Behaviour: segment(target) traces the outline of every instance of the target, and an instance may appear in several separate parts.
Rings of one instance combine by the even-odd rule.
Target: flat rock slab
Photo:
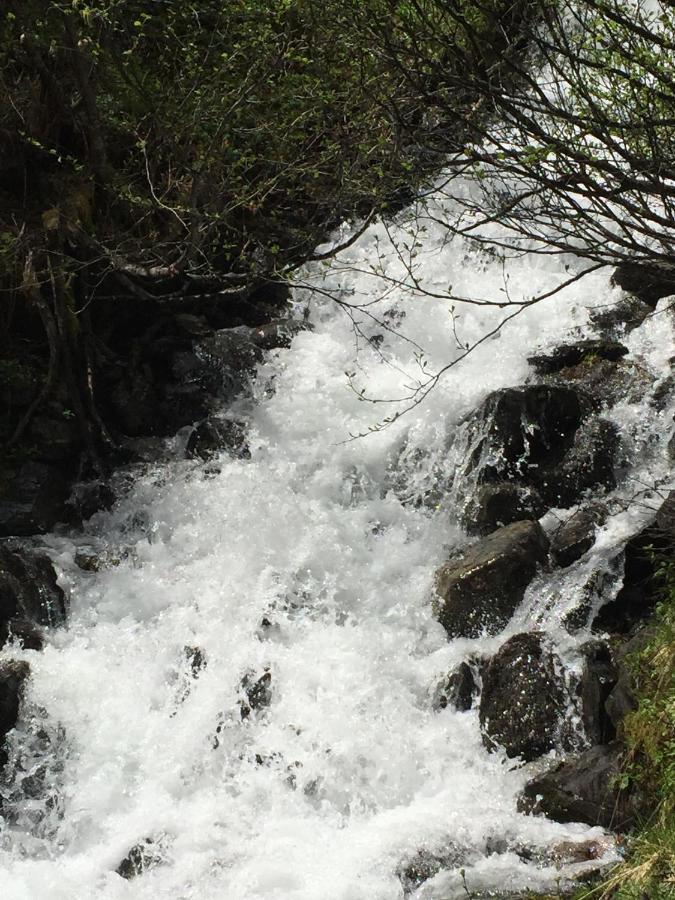
[[[436,576],[436,588],[440,599],[439,620],[450,637],[477,637],[484,633],[497,634],[507,623],[524,597],[525,590],[537,571],[537,566],[547,561],[548,539],[536,521],[520,521],[500,528],[468,548],[461,559],[451,561],[439,569]]]

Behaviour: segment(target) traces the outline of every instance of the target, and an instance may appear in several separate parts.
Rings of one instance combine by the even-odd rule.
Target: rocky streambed
[[[360,459],[351,450],[324,484],[324,453],[307,462],[313,426],[343,428],[340,394],[325,393],[325,410],[294,408],[289,397],[311,389],[314,367],[340,357],[332,338],[313,338],[297,299],[288,316],[279,297],[266,321],[214,329],[204,317],[182,313],[173,320],[182,335],[145,340],[153,355],[139,382],[135,369],[122,375],[109,392],[132,460],[109,483],[79,484],[68,501],[47,461],[43,478],[20,472],[0,502],[4,540],[0,550],[0,734],[2,845],[7,858],[24,860],[13,875],[34,891],[42,876],[30,870],[30,859],[50,859],[58,867],[93,815],[76,784],[97,794],[96,765],[107,771],[106,753],[124,760],[112,783],[129,783],[132,799],[157,791],[163,824],[150,814],[147,800],[118,809],[109,797],[97,811],[117,824],[95,823],[91,868],[67,871],[76,891],[93,890],[94,872],[107,872],[95,891],[118,897],[115,879],[152,882],[163,897],[197,876],[196,896],[233,896],[362,897],[333,887],[338,872],[372,866],[371,896],[453,897],[476,870],[472,897],[494,888],[501,859],[519,874],[561,872],[582,877],[617,857],[613,834],[625,834],[651,813],[644,799],[620,780],[622,719],[635,705],[627,655],[644,641],[657,595],[653,549],[672,547],[675,536],[675,494],[671,493],[673,374],[636,353],[641,328],[668,332],[655,357],[668,359],[672,316],[652,278],[645,293],[634,271],[630,288],[593,307],[586,330],[547,348],[521,347],[529,362],[512,384],[481,392],[432,449],[405,427]],[[261,797],[279,819],[298,817],[330,835],[382,819],[372,857],[343,847],[325,882],[310,868],[301,880],[295,855],[272,866],[261,845],[219,863],[166,812],[171,799],[195,823],[209,835],[218,816],[202,796],[212,779],[249,830],[230,824],[239,841],[262,827],[259,815],[246,819]],[[119,681],[127,710],[100,688],[105,715],[128,714],[132,738],[97,738],[96,689],[77,689],[78,671]],[[457,792],[449,833],[443,836],[444,811],[431,803],[438,786],[472,765],[454,740],[482,759],[476,782]],[[497,826],[467,827],[473,795],[489,773],[499,780]],[[425,737],[419,745],[382,713],[396,702]],[[292,416],[296,439],[279,467],[270,453]],[[185,853],[201,860],[192,875],[163,876]],[[173,772],[171,785],[147,775],[154,751]],[[147,703],[134,711],[133,682],[141,671]],[[51,685],[62,652],[70,684]],[[128,642],[118,655],[100,649],[113,636]],[[174,759],[162,745],[168,734],[183,748]],[[398,630],[368,638],[389,616]],[[303,380],[286,389],[293,365],[303,366]],[[256,861],[271,866],[268,881],[251,873]],[[272,855],[285,843],[277,831],[265,846]],[[153,647],[162,664],[156,670],[144,658]],[[583,823],[569,834],[548,823]],[[450,643],[445,648],[422,597]],[[415,604],[399,606],[401,590],[409,591]],[[98,753],[87,761],[87,730]],[[279,477],[294,497],[274,493]],[[339,629],[354,633],[341,651]],[[168,469],[179,485],[164,492]],[[364,739],[340,734],[345,722]],[[415,810],[397,824],[395,809]],[[407,743],[398,766],[396,741]],[[264,564],[249,578],[257,554]],[[428,529],[444,519],[437,538]]]

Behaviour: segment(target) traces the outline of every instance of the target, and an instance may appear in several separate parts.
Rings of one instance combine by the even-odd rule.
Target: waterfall
[[[556,757],[524,764],[483,747],[477,711],[434,710],[431,698],[440,678],[465,658],[490,656],[515,632],[543,628],[573,674],[588,628],[572,636],[560,625],[590,573],[611,570],[611,556],[659,504],[648,488],[667,484],[666,445],[673,412],[651,407],[648,394],[621,400],[606,415],[620,427],[623,468],[614,496],[627,507],[608,518],[589,557],[567,569],[539,573],[507,628],[495,637],[449,639],[433,613],[434,571],[468,539],[456,515],[468,416],[492,390],[522,383],[532,374],[526,358],[537,349],[595,334],[590,312],[622,296],[598,271],[522,312],[460,361],[465,349],[497,326],[510,309],[453,303],[443,294],[507,301],[548,291],[574,273],[575,260],[517,252],[505,260],[468,241],[451,240],[439,221],[453,213],[441,190],[388,223],[375,222],[331,263],[310,264],[300,275],[294,297],[294,316],[308,324],[286,349],[271,351],[234,412],[247,421],[250,460],[222,455],[207,463],[182,459],[180,440],[173,460],[127,472],[132,486],[111,511],[96,514],[82,535],[54,534],[46,541],[70,596],[69,626],[53,632],[43,654],[5,648],[3,657],[30,659],[32,671],[21,724],[10,740],[16,782],[5,791],[0,846],[0,894],[8,899],[161,898],[168,900],[393,900],[404,897],[406,863],[425,852],[445,859],[447,865],[410,894],[420,900],[441,900],[489,890],[554,889],[562,874],[546,856],[554,843],[603,836],[602,828],[554,822],[517,812],[516,800],[526,781]],[[672,320],[662,312],[623,338],[635,363],[659,379],[673,353]],[[156,864],[129,881],[114,871],[139,841]],[[420,380],[458,359],[421,402],[405,400]],[[105,563],[87,572],[74,563],[84,548]],[[606,593],[618,590],[620,576],[608,577]]]

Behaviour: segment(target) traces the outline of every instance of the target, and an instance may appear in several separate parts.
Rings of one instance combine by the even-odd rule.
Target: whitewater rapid
[[[0,830],[0,896],[9,900],[141,900],[393,900],[404,897],[398,871],[420,849],[457,855],[456,870],[435,876],[413,896],[430,900],[465,896],[460,867],[470,889],[554,888],[561,872],[523,860],[515,850],[602,835],[602,830],[519,815],[515,798],[540,763],[525,766],[483,748],[476,711],[432,710],[431,696],[440,677],[471,653],[489,654],[517,630],[544,626],[570,661],[587,632],[572,638],[559,627],[581,574],[555,574],[539,589],[551,600],[542,611],[532,590],[506,632],[493,638],[448,641],[432,610],[434,571],[452,548],[467,541],[448,503],[416,504],[431,484],[450,484],[456,464],[451,444],[464,418],[492,389],[522,383],[531,373],[525,358],[539,348],[593,333],[588,310],[621,297],[597,271],[513,319],[445,375],[427,398],[385,429],[381,420],[410,403],[369,403],[359,392],[380,401],[409,395],[411,384],[457,357],[510,311],[421,295],[411,284],[407,260],[429,291],[505,301],[548,291],[575,270],[574,260],[518,253],[508,261],[449,237],[433,218],[449,213],[440,192],[424,210],[413,207],[387,226],[376,221],[335,262],[307,267],[294,294],[294,315],[311,325],[260,365],[252,391],[233,412],[249,421],[250,461],[222,456],[208,463],[181,460],[179,436],[174,461],[135,470],[133,487],[111,512],[96,514],[82,535],[52,535],[47,541],[71,600],[68,627],[52,631],[44,653],[5,648],[0,657],[30,659],[32,676],[15,744],[36,767],[48,758],[47,792],[15,810],[14,822]],[[618,405],[610,415],[621,427],[627,469],[617,492],[621,497],[667,477],[668,412],[658,413],[643,401]],[[633,360],[659,374],[674,351],[670,315],[655,315],[625,338]],[[599,566],[659,502],[647,502],[609,519],[592,555]],[[152,838],[163,862],[129,882],[114,872],[133,844]],[[271,705],[241,719],[242,678],[271,674]],[[100,572],[82,572],[73,559],[85,547],[110,561]],[[206,665],[194,674],[188,648],[197,648]],[[349,304],[373,303],[359,311],[331,302],[328,293]]]

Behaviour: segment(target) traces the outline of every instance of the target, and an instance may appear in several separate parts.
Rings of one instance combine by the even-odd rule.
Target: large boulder
[[[537,567],[547,561],[548,541],[538,522],[522,521],[502,527],[466,549],[461,559],[453,559],[437,571],[436,588],[440,601],[438,618],[450,637],[478,637],[483,633],[496,634],[506,625],[524,596],[525,590],[537,571]]]
[[[606,745],[596,746],[559,764],[550,771],[531,780],[526,786],[519,802],[520,812],[543,814],[557,822],[582,822],[618,831],[628,831],[640,820],[647,817],[650,811],[642,798],[635,790],[621,789],[621,765],[624,748],[618,741]]]
[[[568,507],[579,501],[589,488],[614,487],[614,458],[618,443],[617,427],[603,419],[589,416],[594,406],[583,392],[571,386],[552,383],[527,385],[517,388],[502,389],[491,394],[467,423],[467,461],[464,468],[463,517],[468,529],[483,534],[499,522],[513,521],[513,516],[530,508],[534,517],[542,506]]]
[[[593,503],[580,509],[567,519],[556,531],[551,540],[550,554],[552,559],[558,566],[567,567],[580,558],[594,545],[597,527],[604,522],[608,514],[607,508],[603,504]]]
[[[509,757],[520,757],[527,761],[535,759],[554,748],[559,741],[566,704],[566,692],[560,675],[561,661],[546,647],[542,633],[517,634],[503,645],[487,666],[483,678],[483,689],[479,711],[484,743],[489,750],[499,746],[503,747]]]
[[[612,361],[616,361],[629,352],[625,346],[617,341],[602,339],[579,340],[569,344],[560,345],[550,352],[528,357],[528,361],[538,374],[545,375],[556,373],[565,368],[577,365],[590,357]]]
[[[614,460],[619,441],[618,429],[612,422],[599,418],[586,420],[576,432],[573,445],[558,464],[542,469],[533,476],[539,492],[550,504],[562,508],[566,508],[578,501],[589,489],[601,487],[611,490],[616,484],[614,469]]]
[[[571,446],[576,432],[583,418],[581,406],[577,392],[571,388],[551,385],[528,385],[520,387],[501,389],[490,394],[472,418],[469,427],[477,436],[466,472],[476,471],[479,483],[493,483],[508,480],[528,481],[528,477],[542,465],[550,465],[561,460],[566,450]]]
[[[675,492],[671,492],[658,510],[653,522],[628,541],[624,550],[624,575],[623,584],[615,598],[600,609],[592,624],[593,631],[626,634],[650,615],[659,596],[660,585],[656,577],[657,557],[659,553],[670,552],[675,544]]]

